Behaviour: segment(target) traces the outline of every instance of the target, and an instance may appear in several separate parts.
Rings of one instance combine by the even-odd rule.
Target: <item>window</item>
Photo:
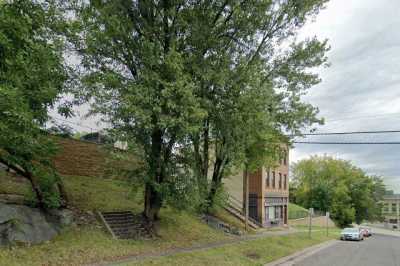
[[[283,159],[283,165],[287,165],[287,153],[285,152],[283,156],[284,156]]]
[[[287,187],[287,176],[288,175],[284,174],[284,188],[286,191]]]
[[[392,203],[392,212],[395,213],[397,212],[397,208],[396,203]]]
[[[282,189],[282,175],[283,174],[279,173],[279,189]]]
[[[267,173],[266,182],[266,187],[269,187],[270,185],[270,173],[268,169]]]
[[[389,205],[390,204],[386,203],[384,205],[384,212],[387,212],[385,213],[389,212]]]
[[[272,171],[272,187],[275,188],[275,171]]]
[[[274,220],[275,218],[275,207],[268,207],[268,216],[269,220]]]

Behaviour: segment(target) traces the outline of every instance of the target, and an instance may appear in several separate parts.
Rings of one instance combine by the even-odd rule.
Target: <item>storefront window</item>
[[[275,219],[275,207],[271,206],[272,207],[268,207],[268,220],[270,220],[270,221]]]

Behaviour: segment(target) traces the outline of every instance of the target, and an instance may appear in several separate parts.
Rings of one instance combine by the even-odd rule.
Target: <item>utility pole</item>
[[[245,230],[248,231],[248,226],[249,208],[249,183],[248,170],[248,166],[246,162],[245,169]]]
[[[312,218],[314,210],[315,209],[311,208],[309,210],[309,238],[311,238],[312,222]]]
[[[329,223],[330,213],[328,212],[326,212],[326,233],[327,237],[329,233]]]
[[[396,201],[397,211],[397,230],[400,230],[400,199],[399,197]]]

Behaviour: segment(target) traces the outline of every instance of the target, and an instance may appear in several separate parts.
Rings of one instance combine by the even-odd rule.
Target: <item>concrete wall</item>
[[[231,196],[238,200],[241,204],[242,206],[243,202],[243,188],[244,190],[243,181],[243,172],[241,169],[235,171],[228,177],[223,179],[223,181],[224,185],[230,196]]]
[[[309,219],[308,217],[306,218],[297,219],[293,220],[289,220],[289,225],[292,226],[300,226],[298,225],[308,226],[309,224]],[[326,225],[326,218],[325,216],[322,216],[318,217],[313,217],[312,220],[312,225],[314,226],[318,226],[325,227]],[[328,222],[328,226],[331,227],[335,227],[335,225],[333,221],[329,218]]]

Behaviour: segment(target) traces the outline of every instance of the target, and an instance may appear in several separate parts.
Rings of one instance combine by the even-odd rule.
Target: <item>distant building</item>
[[[287,225],[288,221],[289,184],[289,153],[287,151],[280,161],[273,167],[265,167],[249,174],[249,216],[259,224],[264,227],[279,226]],[[230,202],[230,206],[235,208],[244,218],[245,200],[245,194],[244,173],[241,169],[233,173],[228,177],[224,179],[224,185],[229,194]]]
[[[253,173],[249,173],[249,216],[256,220],[264,226],[266,227],[287,225],[288,221],[289,186],[289,155],[287,151],[280,161],[278,166],[274,168],[268,168],[264,167]],[[243,186],[243,198],[245,198],[245,186]]]
[[[128,143],[125,141],[116,141],[112,140],[112,138],[106,134],[102,132],[93,132],[82,136],[81,138],[80,136],[80,140],[91,142],[98,144],[109,144],[113,143],[114,148],[116,148],[122,150],[127,150],[128,148]]]
[[[400,223],[399,218],[400,220],[400,194],[388,194],[383,197],[383,206],[382,213],[384,217],[385,221],[385,223],[399,225]]]
[[[93,132],[84,135],[80,137],[80,140],[91,142],[99,144],[106,144],[110,142],[111,141],[109,137],[105,134],[101,132]]]

